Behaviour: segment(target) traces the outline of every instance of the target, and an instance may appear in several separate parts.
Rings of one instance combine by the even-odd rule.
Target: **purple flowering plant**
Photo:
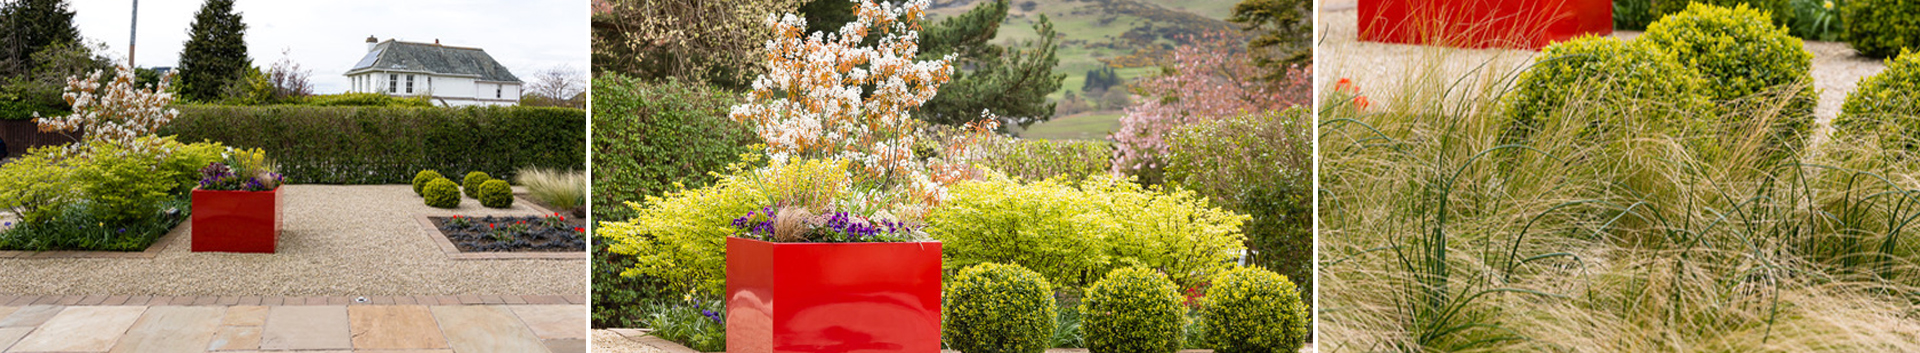
[[[816,214],[801,207],[781,207],[767,206],[733,220],[732,224],[736,229],[735,237],[775,242],[846,243],[871,242],[907,242],[919,238],[920,226],[883,217],[874,217],[843,211],[830,211]]]
[[[223,162],[213,162],[200,170],[202,177],[199,183],[199,188],[205,190],[228,191],[267,191],[276,189],[284,180],[284,176],[276,172],[273,163],[266,159],[264,152],[258,149],[250,150],[231,150],[226,153]]]

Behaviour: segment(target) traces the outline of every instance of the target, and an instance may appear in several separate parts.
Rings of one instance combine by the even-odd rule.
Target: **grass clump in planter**
[[[1177,289],[1166,277],[1146,268],[1130,267],[1113,271],[1089,288],[1079,310],[1082,314],[1082,326],[1085,343],[1091,353],[1163,353],[1174,352],[1182,347],[1184,318]]]
[[[423,189],[426,184],[437,179],[442,179],[446,178],[435,170],[421,170],[412,180],[412,187],[416,195],[424,195]]]
[[[461,184],[462,189],[467,197],[478,199],[481,184],[493,179],[486,172],[474,171],[465,175]]]
[[[512,206],[513,200],[513,195],[511,187],[505,180],[489,180],[484,182],[479,186],[478,199],[484,207],[495,208],[507,208]]]
[[[1551,125],[1606,126],[1598,123],[1556,121],[1578,115],[1572,112],[1595,106],[1634,106],[1657,105],[1671,107],[1671,110],[1657,111],[1645,121],[1663,125],[1663,131],[1690,124],[1679,112],[1693,110],[1706,103],[1706,98],[1698,93],[1701,82],[1694,73],[1674,59],[1673,55],[1641,42],[1627,41],[1614,38],[1588,36],[1546,47],[1530,69],[1520,74],[1514,87],[1503,99],[1508,128],[1507,140],[1520,141]],[[1602,131],[1586,131],[1588,135]]]
[[[1883,71],[1860,81],[1855,91],[1848,94],[1838,115],[1833,122],[1837,133],[1842,136],[1868,136],[1880,131],[1892,131],[1898,133],[1882,134],[1881,145],[1885,148],[1905,151],[1909,153],[1920,152],[1920,143],[1916,143],[1915,136],[1920,136],[1920,113],[1920,53],[1906,52],[1897,57],[1886,61],[1888,67]]]
[[[972,353],[1040,353],[1051,346],[1056,315],[1051,285],[1037,273],[1016,265],[986,263],[964,269],[945,285],[943,312],[944,321],[942,337],[952,349]]]
[[[1813,109],[1817,102],[1810,73],[1812,56],[1800,39],[1789,35],[1786,29],[1770,23],[1762,11],[1742,5],[1729,8],[1694,3],[1681,12],[1667,16],[1651,24],[1644,35],[1638,39],[1669,53],[1680,63],[1698,72],[1703,80],[1702,92],[1720,104],[1739,111],[1780,110],[1782,118],[1767,122],[1775,131],[1770,143],[1778,150],[1797,149],[1813,123]],[[1749,123],[1746,119],[1724,119],[1715,123],[1725,125]],[[1744,118],[1750,114],[1731,114],[1728,116]]]
[[[537,168],[517,170],[515,181],[526,188],[531,199],[556,211],[580,215],[577,211],[581,209],[586,201],[587,182],[583,173],[579,171],[565,171]]]
[[[449,179],[441,178],[427,183],[423,190],[423,197],[426,205],[439,208],[457,208],[461,201],[461,193],[460,188]]]
[[[1207,295],[1200,300],[1203,309],[1200,320],[1212,349],[1221,353],[1294,352],[1302,347],[1310,331],[1308,312],[1295,285],[1284,276],[1256,267],[1244,267],[1220,274],[1207,290]]]

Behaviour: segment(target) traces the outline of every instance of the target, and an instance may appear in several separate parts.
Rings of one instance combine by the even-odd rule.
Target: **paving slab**
[[[143,316],[118,340],[111,352],[115,353],[150,352],[189,352],[202,350],[208,347],[209,341],[218,329],[226,308],[214,306],[167,306],[148,308]]]
[[[361,306],[348,307],[353,348],[360,350],[437,349],[449,348],[447,341],[440,331],[431,311],[425,306]]]
[[[510,310],[499,306],[435,306],[431,308],[450,346],[456,351],[463,353],[502,352],[546,352],[547,348],[528,327],[521,323]]]
[[[352,349],[352,343],[349,332],[349,322],[346,306],[283,306],[271,308],[261,334],[260,345],[261,350],[305,350]]]
[[[0,320],[0,328],[11,327],[32,327],[40,325],[57,314],[65,307],[53,306],[28,306],[16,310],[7,316]]]
[[[587,339],[588,315],[586,308],[576,305],[517,305],[508,307],[514,313],[541,339]]]
[[[585,339],[550,339],[542,341],[551,353],[587,353],[587,344]]]
[[[10,348],[8,352],[105,352],[112,348],[115,342],[133,326],[147,308],[135,306],[93,306],[89,307],[67,307]]]
[[[31,327],[10,327],[8,328],[0,328],[0,351],[4,351],[29,334],[35,328]]]
[[[262,330],[261,326],[226,326],[220,328],[210,341],[207,350],[212,351],[255,351],[259,349]]]
[[[228,308],[222,320],[222,325],[227,326],[263,326],[268,313],[269,308],[264,306],[234,306]]]

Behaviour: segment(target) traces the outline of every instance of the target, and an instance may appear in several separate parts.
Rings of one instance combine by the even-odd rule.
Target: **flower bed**
[[[584,251],[586,246],[583,223],[576,219],[570,220],[566,217],[556,214],[545,216],[495,217],[497,216],[473,217],[458,216],[448,217],[429,217],[434,226],[462,252],[561,252]]]

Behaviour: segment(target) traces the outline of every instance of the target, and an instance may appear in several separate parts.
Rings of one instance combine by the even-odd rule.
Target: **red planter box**
[[[220,252],[273,253],[276,249],[277,237],[281,228],[280,215],[281,203],[276,190],[256,192],[240,191],[214,191],[197,189],[192,191],[191,247],[193,252]]]
[[[941,311],[941,248],[938,242],[900,243],[776,243],[729,237],[727,241],[727,353],[845,352],[938,352],[940,347]]]
[[[1369,41],[1481,48],[1499,47],[1504,48],[1538,49],[1555,42],[1568,40],[1584,34],[1606,35],[1612,32],[1612,0],[1360,0],[1358,4],[1359,39]]]

